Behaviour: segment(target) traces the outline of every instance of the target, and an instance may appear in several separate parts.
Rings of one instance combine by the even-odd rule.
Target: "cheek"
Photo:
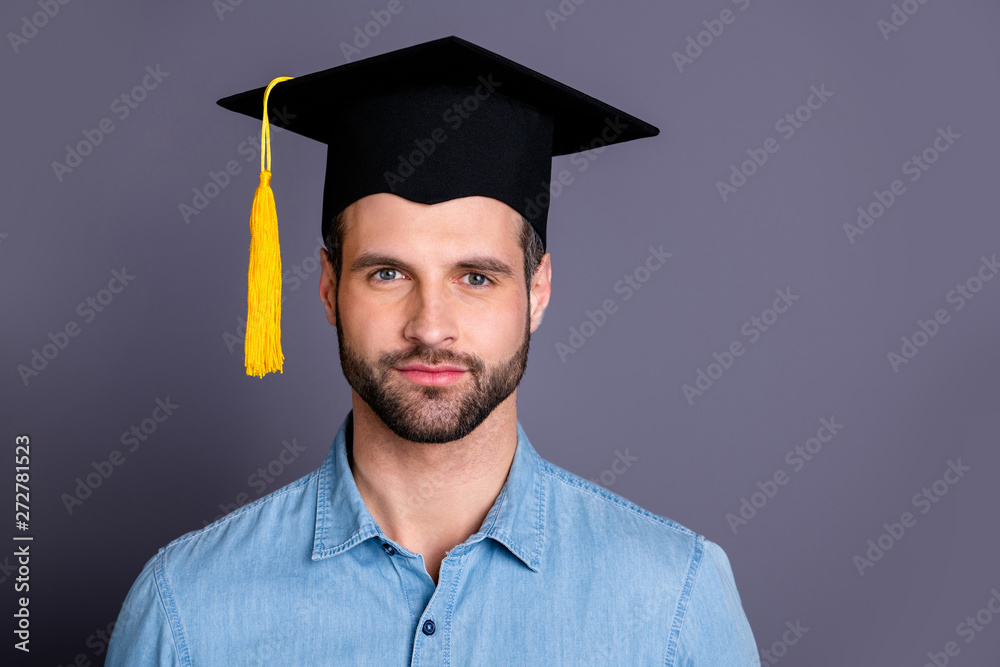
[[[402,326],[395,311],[373,301],[361,298],[345,289],[340,295],[339,307],[343,334],[354,348],[361,350],[385,349],[390,347],[389,342],[398,340]]]
[[[477,352],[484,357],[497,359],[509,357],[521,344],[526,326],[527,298],[511,298],[503,303],[470,315],[463,327],[463,337],[467,345],[474,346]]]

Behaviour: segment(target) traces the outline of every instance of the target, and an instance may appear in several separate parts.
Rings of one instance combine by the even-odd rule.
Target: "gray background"
[[[456,33],[660,126],[661,136],[602,151],[583,171],[567,157],[554,160],[553,174],[568,168],[575,178],[556,200],[548,221],[555,290],[521,387],[519,418],[542,456],[715,540],[726,549],[760,649],[776,648],[787,665],[922,665],[953,640],[960,650],[952,665],[996,665],[1000,654],[1000,617],[969,637],[957,627],[1000,590],[997,508],[1000,280],[990,281],[959,310],[946,296],[1000,249],[997,210],[1000,7],[990,0],[928,1],[886,40],[877,22],[891,20],[892,2],[581,2],[563,22],[549,23],[558,1],[402,2],[403,9],[361,51],[361,58]],[[260,124],[215,106],[219,97],[346,62],[341,47],[388,2],[244,2],[226,6],[206,0],[186,3],[70,2],[15,51],[9,37],[0,64],[4,85],[3,217],[0,226],[3,469],[13,496],[13,436],[31,434],[32,654],[18,664],[101,664],[104,648],[96,632],[110,625],[141,566],[159,547],[221,514],[220,505],[274,490],[318,467],[351,403],[331,329],[316,295],[319,271],[308,272],[319,233],[325,147],[283,131],[272,136],[283,261],[310,274],[288,294],[283,311],[284,374],[258,379],[245,376],[241,341],[230,349],[225,339],[245,316],[248,219],[259,163],[239,150]],[[62,499],[120,444],[120,436],[168,398],[180,407],[70,514]],[[770,136],[781,148],[725,202],[715,185]],[[843,227],[897,178],[907,189],[876,223],[851,243]],[[894,371],[887,357],[942,307],[951,318],[909,362]],[[564,363],[555,348],[610,297],[619,309]],[[908,510],[917,521],[862,576],[853,560]],[[704,394],[687,401],[682,389],[736,340],[746,349]],[[72,172],[57,177],[52,166],[107,116],[116,126]],[[627,302],[614,286],[660,245],[673,256]],[[231,159],[242,169],[188,225],[179,211]],[[780,470],[789,480],[735,534],[726,518]],[[740,329],[786,288],[800,298],[754,343]],[[44,369],[24,382],[17,370],[71,321],[81,329]],[[915,183],[903,171],[903,164],[932,145],[940,126],[961,136]],[[736,18],[681,72],[673,57],[726,8]],[[924,515],[911,500],[957,460],[970,468]],[[785,456],[815,434],[823,417],[845,427],[798,471]],[[91,322],[76,310],[122,268],[135,277]],[[789,139],[774,124],[806,102],[812,85],[834,93]],[[170,73],[122,120],[111,101],[141,83],[147,66]],[[306,450],[261,490],[248,476],[274,461],[291,438]],[[35,0],[4,2],[0,28],[17,34],[40,8]],[[1,549],[5,650],[9,650],[13,603],[10,547]],[[794,645],[780,646],[787,621],[809,629]],[[639,460],[621,474],[605,473],[624,450]]]

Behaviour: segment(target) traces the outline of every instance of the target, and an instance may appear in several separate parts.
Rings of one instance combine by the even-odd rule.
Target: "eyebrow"
[[[474,256],[455,263],[452,268],[481,272],[501,276],[514,280],[515,276],[514,269],[507,263],[492,256]],[[358,256],[351,264],[351,273],[357,273],[372,268],[384,266],[392,266],[409,273],[414,273],[413,267],[398,258],[389,255],[372,252],[366,252]]]

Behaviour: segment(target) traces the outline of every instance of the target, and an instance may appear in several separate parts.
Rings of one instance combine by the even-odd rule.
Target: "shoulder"
[[[167,544],[146,564],[140,578],[154,576],[158,588],[166,594],[179,589],[211,585],[211,581],[228,580],[228,574],[250,566],[258,568],[274,559],[294,557],[305,560],[310,557],[314,534],[319,468],[302,477],[240,508],[204,527],[182,535]]]
[[[588,553],[595,571],[603,571],[609,575],[615,570],[626,572],[640,588],[652,581],[663,581],[667,591],[681,603],[687,599],[711,543],[703,536],[672,519],[653,512],[597,484],[543,459],[540,466],[541,475],[546,479],[546,539],[553,549],[553,557],[569,553]]]
[[[208,525],[180,536],[161,549],[158,557],[168,565],[179,566],[183,560],[191,561],[188,565],[201,568],[209,563],[202,560],[229,566],[236,564],[235,560],[249,557],[260,558],[257,548],[271,552],[283,545],[305,541],[310,549],[312,545],[320,468],[253,501]]]
[[[200,529],[182,535],[161,548],[145,564],[131,587],[119,614],[109,647],[108,664],[189,664],[185,635],[179,612],[183,601],[213,600],[221,582],[235,582],[233,574],[271,565],[270,561],[293,558],[309,559],[314,530],[318,469],[307,475],[252,502]]]
[[[654,513],[611,491],[541,458],[540,471],[547,480],[547,535],[559,551],[586,551],[591,554],[590,569],[601,570],[603,561],[617,571],[626,570],[634,581],[636,595],[656,590],[658,596],[670,600],[671,615],[668,631],[668,654],[674,661],[667,664],[711,664],[721,666],[759,665],[755,642],[741,603],[728,556],[720,545],[668,517]]]
[[[708,664],[737,667],[759,667],[760,663],[755,639],[744,611],[728,557],[720,546],[705,539],[704,556],[692,583],[685,610],[679,624],[676,646],[676,660],[673,665]]]
[[[608,532],[623,537],[631,535],[653,540],[661,547],[666,546],[690,553],[692,557],[699,558],[704,549],[705,538],[687,527],[665,516],[649,511],[630,500],[559,466],[539,456],[539,469],[543,477],[548,480],[547,488],[551,491],[550,508],[554,513],[553,521],[570,520],[578,516]]]

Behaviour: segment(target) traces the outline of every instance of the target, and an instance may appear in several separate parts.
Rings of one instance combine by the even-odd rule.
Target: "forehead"
[[[521,215],[508,205],[495,199],[481,196],[464,197],[430,205],[413,202],[390,193],[380,193],[367,196],[355,202],[346,209],[343,244],[345,252],[358,253],[375,249],[391,252],[418,251],[435,255],[449,255],[472,252],[479,254],[487,253],[507,256],[520,253]]]

